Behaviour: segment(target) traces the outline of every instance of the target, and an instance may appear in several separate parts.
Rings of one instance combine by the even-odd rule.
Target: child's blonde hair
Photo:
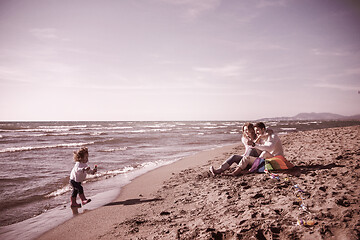
[[[88,148],[84,147],[83,147],[77,151],[74,151],[74,161],[78,161],[81,162],[84,158],[85,154],[88,154]]]

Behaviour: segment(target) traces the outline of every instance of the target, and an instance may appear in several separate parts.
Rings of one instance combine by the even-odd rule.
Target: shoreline
[[[360,232],[360,210],[356,211],[354,207],[360,208],[359,201],[352,196],[359,195],[358,185],[354,179],[359,179],[359,147],[360,125],[355,126],[323,129],[291,133],[280,137],[283,143],[286,158],[299,167],[300,176],[281,173],[280,178],[289,177],[291,182],[299,184],[317,198],[314,204],[306,198],[307,203],[312,211],[311,218],[316,218],[316,225],[312,228],[302,228],[296,225],[296,215],[286,214],[285,220],[277,219],[285,212],[296,211],[298,207],[293,199],[284,200],[282,195],[279,201],[273,200],[277,197],[268,189],[263,190],[248,181],[262,185],[274,182],[263,174],[246,175],[234,178],[222,176],[211,177],[208,171],[209,164],[218,165],[231,155],[242,153],[244,147],[239,143],[200,152],[184,158],[169,165],[162,166],[137,177],[122,188],[116,200],[104,206],[76,216],[41,235],[38,239],[74,239],[78,238],[101,239],[118,239],[122,237],[137,238],[183,239],[188,238],[208,238],[212,236],[234,237],[238,236],[247,237],[258,235],[277,235],[287,240],[286,236],[297,237],[301,239],[324,238],[336,239],[340,236],[351,236],[344,239],[354,239]],[[274,192],[288,197],[291,186],[280,181],[282,185]],[[271,206],[275,213],[275,219],[268,210],[260,214],[255,213],[264,211],[263,205]],[[355,158],[353,164],[348,166],[340,163],[343,159]],[[305,213],[296,213],[303,218],[310,218]],[[284,223],[287,227],[278,226],[275,220]],[[353,175],[344,167],[352,167],[354,171]],[[267,198],[263,192],[267,192],[271,197]],[[238,205],[237,211],[231,205]],[[340,217],[339,223],[333,219]],[[343,174],[351,175],[344,179]],[[229,213],[232,221],[226,218]],[[329,220],[329,225],[323,222]],[[315,180],[315,184],[309,183]],[[327,208],[323,209],[324,203]]]

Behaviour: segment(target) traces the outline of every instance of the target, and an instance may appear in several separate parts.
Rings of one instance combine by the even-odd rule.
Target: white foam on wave
[[[270,126],[274,127],[278,125],[278,122],[274,121],[275,122],[266,122],[267,125]]]
[[[321,121],[307,121],[303,122],[296,122],[296,124],[303,125],[317,124],[321,124],[323,122]]]
[[[295,131],[298,129],[296,128],[280,128],[281,130],[286,131]]]
[[[91,136],[99,136],[105,133],[103,132],[100,131],[96,132],[90,133]]]
[[[169,131],[173,130],[170,128],[166,128],[168,129],[151,129],[152,132],[163,132]]]
[[[49,134],[40,133],[38,134],[32,134],[26,136],[28,137],[40,137],[49,136]],[[24,137],[22,136],[13,136],[14,138],[17,137]]]
[[[33,137],[39,137],[56,136],[64,136],[81,135],[85,135],[89,133],[83,132],[70,132],[52,131],[40,131],[46,133],[35,133],[29,134],[15,135],[11,136],[11,138],[16,138]],[[25,131],[28,132],[32,132],[30,131]]]
[[[126,173],[134,170],[135,168],[131,166],[127,166],[121,169],[111,170],[107,171],[103,174],[101,175],[104,176],[109,176],[113,175],[114,176],[120,174]]]
[[[38,128],[34,129],[25,129],[13,130],[11,131],[18,132],[59,132],[70,131],[70,128]]]
[[[86,142],[84,143],[70,143],[51,145],[33,146],[29,146],[17,147],[7,148],[0,150],[0,153],[12,152],[27,151],[36,150],[53,148],[64,147],[64,148],[69,147],[78,147],[87,145],[91,145],[95,143],[96,142]]]
[[[99,151],[101,152],[112,152],[119,151],[123,151],[127,150],[127,147],[119,147],[121,148],[117,148],[105,149]]]
[[[71,189],[70,185],[68,185],[64,187],[53,192],[50,192],[52,193],[46,195],[45,197],[49,198],[51,197],[55,197],[61,195],[70,191]]]
[[[115,127],[105,127],[104,129],[114,130],[121,129],[133,129],[133,127],[129,126],[119,126]]]
[[[125,132],[128,133],[142,133],[157,132],[165,132],[173,130],[170,128],[166,128],[168,129],[143,129],[128,131]]]
[[[218,125],[215,123],[209,122],[206,122],[198,124],[201,125],[206,125],[214,126]]]
[[[38,128],[43,128],[47,129],[45,128],[52,129],[61,129],[76,128],[87,128],[87,125],[68,125],[60,126],[62,125],[58,126],[52,126],[47,125],[43,126],[39,126]]]
[[[167,123],[159,123],[161,124],[148,125],[142,126],[145,128],[165,128],[163,127],[171,128],[176,127],[176,125]]]
[[[225,126],[233,126],[238,124],[238,122],[226,122],[222,124]]]

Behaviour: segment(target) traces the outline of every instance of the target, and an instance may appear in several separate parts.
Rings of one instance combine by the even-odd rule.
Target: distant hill
[[[258,121],[283,121],[302,120],[350,120],[360,120],[360,114],[351,116],[347,116],[331,113],[318,113],[313,112],[309,113],[300,113],[292,117],[284,117],[264,118],[256,120]]]
[[[360,114],[356,115],[350,116],[346,116],[342,119],[340,120],[360,120]]]
[[[313,113],[300,113],[293,117],[291,117],[295,119],[296,120],[336,120],[344,118],[345,116],[337,114],[329,113],[317,113],[311,112]]]

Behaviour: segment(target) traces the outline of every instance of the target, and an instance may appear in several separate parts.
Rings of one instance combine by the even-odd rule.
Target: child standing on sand
[[[92,200],[90,199],[86,199],[81,183],[85,180],[87,173],[91,174],[95,174],[97,172],[97,168],[95,167],[92,171],[90,168],[87,164],[88,160],[88,149],[85,147],[83,147],[79,150],[74,152],[74,157],[75,165],[72,170],[70,176],[70,185],[71,185],[73,189],[71,197],[71,207],[81,207],[81,205],[76,202],[77,195],[78,193],[83,205],[90,202]]]

